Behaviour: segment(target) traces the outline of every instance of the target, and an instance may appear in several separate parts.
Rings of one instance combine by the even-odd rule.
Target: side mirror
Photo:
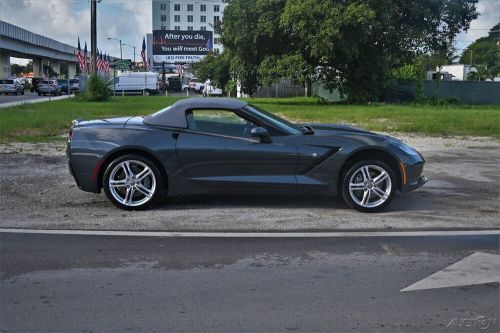
[[[258,137],[262,143],[271,143],[272,141],[272,140],[268,132],[265,128],[261,127],[256,127],[251,130],[252,137]]]

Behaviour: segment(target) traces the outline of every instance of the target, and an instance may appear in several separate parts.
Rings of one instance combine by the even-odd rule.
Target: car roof
[[[149,125],[166,126],[172,127],[187,128],[186,110],[195,109],[239,109],[249,104],[248,103],[237,99],[221,98],[190,98],[180,100],[170,106],[144,118],[144,123]]]

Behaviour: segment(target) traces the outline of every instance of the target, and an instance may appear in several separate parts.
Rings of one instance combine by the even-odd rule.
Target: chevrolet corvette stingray
[[[98,193],[102,190],[113,204],[122,209],[141,209],[151,206],[163,193],[171,196],[207,193],[230,193],[247,194],[272,193],[278,196],[294,190],[306,194],[338,195],[351,207],[363,212],[376,212],[387,206],[398,191],[402,193],[416,189],[426,183],[427,179],[422,175],[424,159],[420,153],[397,139],[350,126],[331,124],[294,124],[244,101],[219,98],[193,98],[181,100],[151,115],[85,121],[74,120],[70,129],[67,151],[69,169],[79,188],[85,191]]]

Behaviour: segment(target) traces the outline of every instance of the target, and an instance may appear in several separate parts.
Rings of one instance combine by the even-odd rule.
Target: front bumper
[[[426,183],[428,182],[428,178],[423,175],[420,175],[417,179],[404,185],[402,188],[402,192],[404,193],[412,191],[422,186]]]

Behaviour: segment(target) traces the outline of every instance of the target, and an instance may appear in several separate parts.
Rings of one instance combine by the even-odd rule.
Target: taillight
[[[68,136],[68,140],[71,141],[73,133],[73,126],[71,126],[69,130]]]

